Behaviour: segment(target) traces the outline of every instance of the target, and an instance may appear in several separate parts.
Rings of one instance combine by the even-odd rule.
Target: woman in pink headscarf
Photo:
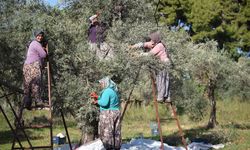
[[[162,43],[160,34],[158,32],[154,32],[149,35],[150,40],[146,42],[141,42],[131,46],[130,48],[134,48],[132,49],[139,48],[146,48],[150,49],[150,51],[146,53],[143,54],[146,55],[150,54],[158,58],[163,63],[169,64],[170,63],[170,59],[169,54],[165,45]],[[162,102],[171,102],[170,97],[170,89],[169,74],[166,69],[162,69],[164,70],[156,71],[155,72],[156,76],[157,94],[157,101]]]

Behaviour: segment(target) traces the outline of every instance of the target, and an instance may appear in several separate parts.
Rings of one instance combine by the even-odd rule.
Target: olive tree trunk
[[[214,128],[218,123],[216,119],[216,106],[215,91],[216,87],[214,82],[210,81],[208,88],[208,96],[210,103],[211,108],[210,112],[210,116],[207,126],[207,128]]]

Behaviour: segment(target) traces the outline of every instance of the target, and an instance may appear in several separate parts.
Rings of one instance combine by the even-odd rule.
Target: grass
[[[208,130],[205,127],[208,120],[208,115],[202,120],[198,122],[190,121],[186,115],[179,116],[179,118],[185,137],[188,141],[203,141],[214,144],[218,144],[221,143],[225,145],[225,150],[250,150],[250,109],[250,103],[245,102],[227,101],[217,101],[217,120],[219,124],[216,128]],[[159,137],[154,137],[151,135],[150,122],[155,121],[155,111],[153,105],[138,107],[129,107],[124,118],[122,126],[122,136],[124,142],[137,137],[144,136],[144,138],[149,138],[159,140]],[[169,109],[168,111],[163,104],[159,104],[159,110],[161,119],[161,123],[164,140],[164,142],[170,145],[181,146],[182,144],[175,121],[171,118]],[[0,112],[0,149],[6,150],[11,149],[12,141],[12,134],[2,114]],[[38,130],[27,130],[29,137],[31,137],[33,145],[49,145],[49,129],[40,129]],[[77,143],[80,138],[80,131],[77,127],[72,117],[66,117],[69,132],[72,143]],[[37,120],[38,116],[46,116],[47,112],[44,110],[42,111],[26,112],[25,115],[27,119],[25,122],[29,122]],[[65,133],[62,123],[58,117],[54,121],[53,136],[61,132]],[[28,142],[22,142],[25,146]],[[12,117],[8,111],[8,116]]]
[[[28,135],[31,140],[32,147],[33,146],[42,146],[49,145],[50,143],[50,130],[46,128],[47,129],[31,129],[25,130],[26,134]],[[1,119],[0,126],[0,150],[7,150],[11,149],[12,144],[13,140],[13,136],[11,131],[5,119],[2,114],[1,112],[0,114],[0,121]],[[36,124],[47,124],[48,120],[46,120],[46,116],[48,116],[48,111],[44,110],[41,110],[37,111],[24,111],[24,117],[25,125],[28,125],[29,123]],[[79,135],[80,131],[76,126],[77,126],[73,118],[71,117],[66,117],[66,122],[70,136],[71,142],[74,143],[78,143],[81,135],[80,134]],[[53,126],[53,134],[54,136],[59,133],[64,133],[66,136],[66,132],[63,125],[61,118],[55,118],[53,121],[54,125]],[[25,141],[25,138],[22,138],[22,144],[25,148],[29,146],[27,141]],[[8,117],[11,119],[11,123],[14,123],[13,118],[14,116],[7,110]],[[17,141],[15,147],[20,147]]]
[[[179,116],[179,118],[186,140],[191,141],[202,141],[214,144],[219,144],[221,143],[225,145],[224,149],[229,150],[250,150],[250,110],[250,103],[245,102],[229,101],[217,101],[217,120],[219,124],[216,128],[212,129],[206,129],[206,125],[208,121],[208,115],[202,120],[198,122],[194,122],[190,121],[186,115]],[[159,139],[159,137],[152,137],[150,130],[150,122],[156,120],[155,113],[153,105],[148,106],[140,108],[131,108],[128,110],[124,119],[122,131],[124,140],[128,140],[141,136],[142,133],[145,138]],[[164,140],[164,142],[170,145],[178,146],[182,145],[181,139],[179,135],[177,126],[176,121],[171,118],[170,113],[165,107],[165,106],[160,104],[159,108],[161,119],[161,123]],[[209,114],[209,112],[206,113]]]

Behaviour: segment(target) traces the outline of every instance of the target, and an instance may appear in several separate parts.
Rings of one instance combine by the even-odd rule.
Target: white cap
[[[65,136],[64,134],[60,133],[59,133],[55,136],[62,138],[66,137]]]
[[[91,21],[96,18],[98,17],[98,15],[94,15],[90,17],[89,20]]]

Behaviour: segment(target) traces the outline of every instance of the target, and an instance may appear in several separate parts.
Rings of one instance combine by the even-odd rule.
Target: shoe
[[[43,98],[43,103],[48,105],[49,104],[49,100],[46,99],[45,101]]]
[[[35,103],[35,107],[39,109],[39,108],[42,109],[45,107],[45,103],[41,100],[40,101],[36,101]]]
[[[31,108],[32,104],[32,100],[30,98],[26,97],[24,97],[24,108],[26,108],[28,110],[32,110],[32,106]]]
[[[167,103],[171,103],[172,101],[171,102],[170,98],[164,99],[164,102]]]
[[[157,99],[158,104],[159,103],[163,103],[165,101],[162,99]]]
[[[49,105],[48,101],[44,100],[40,100],[35,102],[35,108],[37,109],[41,109],[39,110],[44,109],[50,108],[49,107]]]

